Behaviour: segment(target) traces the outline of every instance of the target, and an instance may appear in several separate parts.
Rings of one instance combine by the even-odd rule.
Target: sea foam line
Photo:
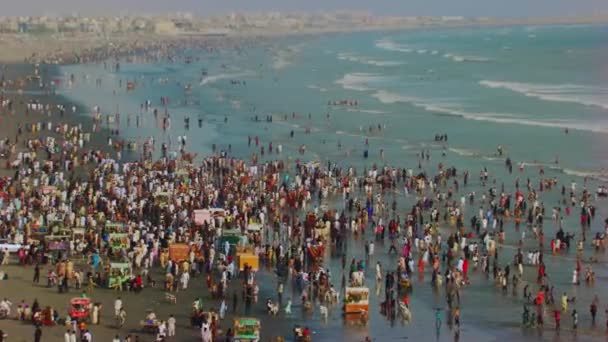
[[[596,106],[604,109],[608,109],[608,88],[604,87],[591,86],[572,84],[559,84],[555,85],[545,84],[538,84],[515,82],[510,82],[483,80],[478,83],[487,88],[510,90],[517,93],[547,101],[575,103],[587,106]]]

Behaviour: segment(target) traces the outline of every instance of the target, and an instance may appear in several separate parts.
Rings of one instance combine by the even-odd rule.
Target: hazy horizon
[[[112,15],[128,13],[135,14],[156,14],[183,11],[202,16],[235,12],[256,12],[278,11],[283,12],[304,11],[308,12],[319,11],[351,10],[368,11],[376,15],[449,16],[531,17],[589,15],[602,11],[608,11],[608,1],[602,0],[512,0],[508,1],[500,0],[404,0],[400,3],[396,0],[352,0],[348,1],[342,0],[226,0],[222,1],[202,0],[178,0],[168,1],[146,0],[106,0],[102,1],[90,0],[22,0],[18,1],[10,0],[10,4],[4,6],[1,16],[58,15],[77,13],[84,15]]]

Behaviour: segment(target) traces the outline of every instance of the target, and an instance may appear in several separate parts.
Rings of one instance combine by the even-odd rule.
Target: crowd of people
[[[291,313],[292,300],[300,300],[305,311],[313,311],[317,304],[322,312],[338,302],[341,288],[366,285],[363,274],[376,254],[390,254],[390,264],[377,263],[374,275],[378,295],[384,289],[381,312],[392,320],[399,314],[410,320],[417,311],[410,303],[411,292],[405,291],[416,274],[421,279],[430,274],[429,286],[445,293],[447,320],[458,337],[463,307],[460,299],[475,272],[492,278],[498,291],[507,294],[510,286],[514,297],[523,288],[523,326],[541,328],[548,317],[553,316],[555,329],[561,329],[561,315],[571,316],[573,330],[579,326],[578,311],[570,306],[578,301],[564,292],[556,305],[555,290],[543,258],[548,254],[569,253],[574,256],[572,285],[580,285],[583,272],[586,285],[592,287],[595,278],[592,266],[605,248],[605,231],[597,232],[591,241],[588,236],[596,219],[595,198],[587,189],[577,189],[575,182],[561,188],[561,199],[549,220],[542,197],[546,192],[559,192],[556,180],[541,180],[537,187],[529,180],[522,187],[516,179],[513,194],[498,185],[486,168],[480,172],[481,194],[466,190],[469,174],[440,164],[435,168],[422,152],[420,159],[428,168],[380,166],[359,170],[330,162],[326,165],[256,156],[252,161],[240,160],[223,151],[195,160],[188,156],[186,139],[180,139],[180,154],[173,157],[164,154],[154,159],[157,143],[151,138],[146,144],[148,152],[128,161],[117,154],[123,147],[110,143],[107,150],[88,145],[92,135],[80,124],[64,124],[65,107],[28,102],[25,110],[53,114],[47,122],[26,123],[13,137],[0,141],[0,148],[16,158],[5,166],[14,170],[14,176],[0,179],[0,238],[7,243],[2,253],[2,265],[13,261],[33,269],[33,283],[38,284],[44,268],[48,270],[47,286],[66,292],[75,290],[92,299],[98,287],[138,293],[154,291],[159,269],[164,276],[161,287],[170,299],[175,290],[187,291],[191,277],[204,277],[213,300],[208,304],[199,299],[191,306],[191,325],[200,327],[202,341],[213,341],[221,335],[230,342],[235,333],[232,328],[220,331],[230,300],[235,314],[241,297],[247,315],[257,303],[260,290],[254,265],[240,265],[236,254],[248,249],[264,265],[275,269],[279,279],[276,296],[265,301],[268,314]],[[78,331],[81,341],[93,341],[88,327],[81,321],[42,303],[42,298],[29,305],[23,300],[13,315],[11,298],[0,302],[0,314],[36,323],[36,341],[41,340],[41,326],[66,324],[65,341],[74,341]],[[172,316],[160,319],[151,311],[145,318],[160,342],[176,334],[176,319]],[[498,258],[509,234],[519,234],[514,260],[506,262]],[[355,260],[347,248],[353,238],[366,240],[365,260]],[[129,301],[117,297],[113,310],[118,327],[125,323]],[[564,232],[563,216],[580,215],[580,232]],[[171,244],[188,245],[186,257],[178,261],[170,256]],[[342,259],[342,279],[325,264],[326,256]],[[283,285],[291,280],[301,299],[283,299]],[[91,301],[91,325],[99,324],[103,307]],[[213,209],[222,213],[198,220],[196,211]],[[223,238],[226,231],[237,232],[240,241],[232,244]],[[3,111],[16,111],[14,102],[1,98]],[[589,304],[594,323],[600,303],[597,299]],[[534,268],[535,277],[526,279],[523,266]],[[434,140],[447,142],[447,134],[439,134]],[[124,341],[138,341],[138,337],[129,335]],[[263,145],[256,136],[254,145]],[[8,246],[19,246],[12,252]],[[441,315],[436,320],[441,327]]]

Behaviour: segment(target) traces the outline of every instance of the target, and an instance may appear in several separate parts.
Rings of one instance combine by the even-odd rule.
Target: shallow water
[[[188,136],[188,148],[203,155],[211,152],[211,143],[226,151],[231,144],[232,154],[243,159],[260,150],[247,146],[247,137],[259,136],[267,158],[291,158],[363,168],[385,163],[417,169],[419,150],[429,150],[433,158],[420,166],[434,173],[438,162],[471,172],[470,185],[460,193],[485,191],[477,179],[478,170],[487,167],[498,188],[503,181],[507,192],[514,192],[514,181],[517,176],[523,186],[528,176],[535,187],[539,181],[538,165],[544,165],[546,177],[557,177],[568,188],[573,180],[581,190],[584,176],[595,177],[586,183],[591,191],[608,176],[605,145],[608,140],[608,107],[604,56],[608,51],[604,26],[563,27],[471,29],[339,34],[264,41],[240,54],[229,51],[213,54],[192,51],[202,59],[194,64],[123,64],[120,72],[111,72],[96,64],[62,67],[64,75],[75,74],[77,81],[72,87],[63,86],[59,91],[90,107],[101,104],[103,113],[121,112],[120,134],[127,139],[140,141],[153,135],[158,143],[171,141],[173,151],[177,148],[177,136]],[[484,276],[475,273],[471,285],[463,292],[462,340],[488,341],[514,337],[527,340],[554,339],[554,333],[523,335],[519,328],[522,309],[521,297],[502,296]],[[371,300],[372,315],[368,328],[344,328],[339,307],[333,307],[327,324],[314,317],[309,322],[320,338],[362,338],[368,334],[379,340],[430,339],[435,333],[433,307],[446,307],[443,295],[435,295],[429,287],[429,273],[421,284],[416,282],[412,301],[414,324],[392,326],[378,312],[379,299]],[[608,270],[604,263],[593,265],[597,277],[596,290],[570,285],[575,259],[574,253],[564,256],[545,256],[549,277],[556,287],[556,298],[563,291],[576,296],[581,326],[588,326],[588,304],[599,287],[606,285]],[[142,103],[148,98],[163,116],[159,97],[170,96],[171,129],[163,132],[151,112],[141,112],[140,127],[134,125]],[[519,236],[512,221],[504,223],[508,241],[500,253],[501,266],[512,259]],[[261,273],[262,297],[273,295],[276,284],[273,273]],[[514,161],[514,174],[506,173],[503,158],[495,154],[499,144]],[[548,215],[560,197],[557,188],[542,196]],[[349,258],[363,258],[363,240],[352,240],[348,250]],[[600,200],[592,231],[602,231],[601,218],[607,215],[605,202]],[[377,245],[377,259],[389,270],[396,262],[386,256],[386,248]],[[326,260],[337,284],[341,278],[339,258]],[[357,99],[357,107],[326,106],[329,100]],[[566,219],[564,230],[579,233],[576,213]],[[400,195],[399,210],[404,213],[416,198]],[[283,155],[268,155],[268,143],[283,146]],[[127,80],[138,80],[137,90],[127,93],[123,87]],[[434,134],[446,132],[450,143],[434,142]],[[452,334],[444,327],[438,340],[452,340]],[[466,220],[477,213],[479,203],[467,209]],[[535,269],[527,268],[524,279],[534,281]],[[553,235],[554,224],[547,219],[547,239]],[[528,162],[524,174],[516,171],[519,162]],[[182,87],[192,83],[192,95],[186,96]],[[305,155],[296,153],[301,144],[308,146]],[[95,88],[95,78],[103,78],[103,87]],[[368,284],[373,287],[371,270],[367,270]],[[184,117],[190,117],[190,129],[184,127]],[[246,85],[232,85],[231,80],[246,81]],[[537,248],[530,240],[523,249]],[[608,294],[599,293],[603,304],[608,298]],[[273,123],[265,122],[266,115],[273,115]],[[198,128],[198,117],[203,119],[203,128]],[[361,158],[367,148],[371,158]],[[572,338],[563,331],[561,340]],[[292,129],[296,137],[288,137]]]

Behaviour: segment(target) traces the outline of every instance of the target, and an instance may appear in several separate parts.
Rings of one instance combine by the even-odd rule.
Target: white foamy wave
[[[406,103],[413,102],[413,98],[406,97],[398,94],[383,90],[381,90],[372,95],[372,96],[377,99],[382,103],[387,104],[402,103]]]
[[[383,67],[387,67],[403,65],[405,64],[405,62],[393,61],[383,61],[371,60],[367,60],[366,63],[371,65]]]
[[[518,115],[505,113],[477,112],[469,112],[457,106],[447,106],[443,103],[431,102],[427,100],[419,98],[405,96],[384,90],[380,90],[371,96],[386,104],[403,103],[407,103],[431,113],[460,117],[469,120],[530,126],[566,129],[564,128],[601,133],[608,133],[608,127],[605,127],[589,123],[581,123],[581,121],[553,119],[544,121],[527,119]]]
[[[387,114],[387,112],[378,110],[363,109],[357,108],[348,108],[347,111],[350,112],[355,112],[371,114]]]
[[[274,59],[273,65],[273,69],[278,70],[279,70],[283,69],[291,64],[287,59],[280,57],[278,57]]]
[[[406,63],[398,61],[393,61],[375,60],[370,58],[349,53],[339,53],[337,56],[338,59],[357,63],[370,65],[375,66],[383,67],[398,66]]]
[[[480,155],[480,153],[470,150],[459,148],[448,148],[448,150],[461,156],[470,157],[476,156]]]
[[[570,129],[600,133],[608,133],[608,127],[604,127],[592,124],[580,123],[579,121],[557,120],[551,120],[543,121],[527,119],[516,115],[496,113],[479,113],[469,112],[459,109],[444,107],[437,105],[413,102],[413,105],[430,112],[448,115],[458,116],[468,120],[492,122],[495,123],[514,124],[528,126],[533,126],[551,128]]]
[[[345,89],[360,91],[368,91],[374,89],[370,87],[375,83],[380,83],[388,79],[386,77],[378,74],[366,73],[351,73],[344,75],[344,77],[334,82],[339,85],[340,85]]]
[[[376,42],[375,46],[382,49],[390,51],[401,52],[407,53],[412,52],[412,49],[408,47],[405,45],[399,44],[395,42],[388,38],[384,38],[377,41]]]
[[[448,53],[447,53],[442,56],[446,58],[450,59],[455,62],[477,62],[482,63],[489,62],[492,60],[491,59],[484,57],[468,55],[459,55]]]
[[[220,74],[206,77],[201,80],[200,85],[206,85],[214,83],[221,80],[228,79],[236,79],[240,77],[244,77],[252,75],[248,72],[243,72],[241,73],[232,73]]]
[[[292,64],[295,56],[302,50],[303,46],[301,43],[296,45],[290,46],[284,49],[276,51],[275,55],[273,59],[273,63],[272,67],[276,70],[280,70]]]
[[[500,88],[505,89],[525,95],[525,96],[538,98],[547,101],[576,103],[588,106],[596,106],[604,109],[608,109],[608,88],[604,87],[600,87],[570,84],[560,84],[556,85],[542,84],[534,84],[514,82],[505,82],[484,80],[479,82],[480,85],[490,88]]]
[[[608,182],[608,173],[604,171],[605,172],[597,172],[578,170],[563,168],[565,169],[561,169],[562,172],[567,175],[584,178],[589,178],[598,180],[604,182]]]
[[[319,86],[317,85],[308,85],[307,88],[320,91],[321,92],[327,92],[327,89]]]

